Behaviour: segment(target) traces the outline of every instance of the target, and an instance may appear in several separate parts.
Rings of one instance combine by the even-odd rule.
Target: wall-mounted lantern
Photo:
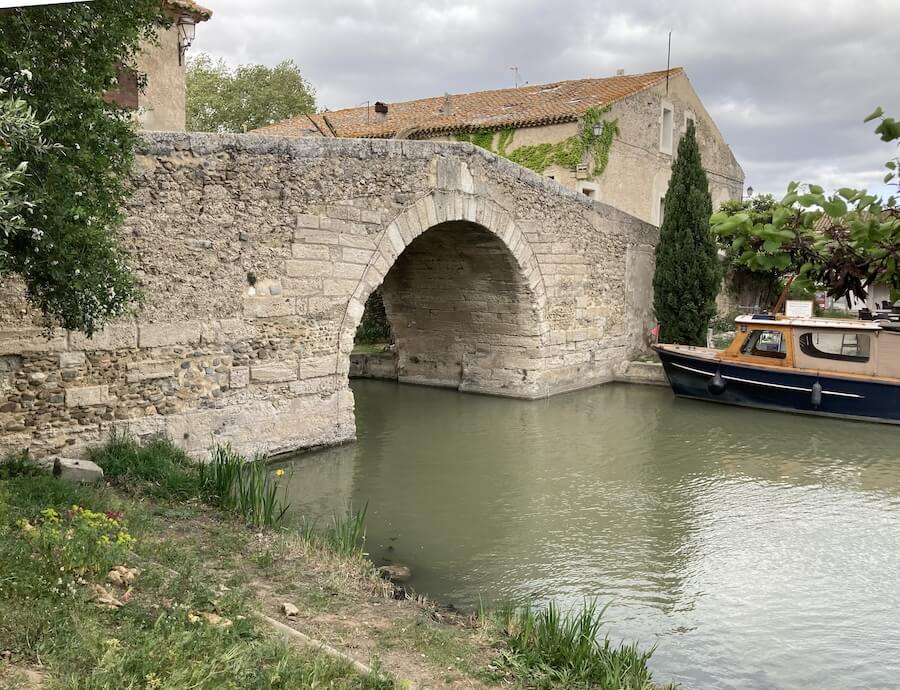
[[[192,17],[186,16],[180,16],[177,21],[179,61],[179,65],[184,65],[184,55],[190,47],[195,37],[196,23]]]
[[[593,135],[597,137],[601,136],[603,132],[604,128],[604,121],[599,121],[594,123],[593,128]]]

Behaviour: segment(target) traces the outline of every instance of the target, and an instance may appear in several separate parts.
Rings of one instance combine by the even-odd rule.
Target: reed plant
[[[301,533],[305,541],[342,556],[362,556],[365,542],[365,522],[368,504],[360,511],[349,510],[344,514],[333,514],[329,526],[319,530],[315,523],[305,522],[301,525]]]
[[[648,662],[654,650],[641,651],[636,644],[613,645],[607,637],[600,638],[606,606],[598,610],[596,602],[586,602],[585,607],[575,614],[565,614],[554,602],[540,610],[529,607],[516,609],[508,606],[494,613],[494,617],[501,625],[506,637],[507,647],[504,658],[508,670],[530,687],[543,688],[573,687],[597,688],[601,690],[655,690]]]
[[[252,527],[274,527],[282,521],[290,505],[279,499],[279,483],[272,478],[263,457],[259,456],[248,459],[226,444],[212,449],[209,463],[200,466],[201,487],[206,499],[226,510],[242,515]]]

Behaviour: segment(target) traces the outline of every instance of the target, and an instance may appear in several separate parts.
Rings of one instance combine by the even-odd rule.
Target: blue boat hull
[[[844,378],[834,375],[819,375],[789,370],[781,370],[731,363],[655,347],[673,391],[677,396],[728,404],[753,407],[778,411],[836,417],[881,423],[900,424],[900,385],[878,381]]]

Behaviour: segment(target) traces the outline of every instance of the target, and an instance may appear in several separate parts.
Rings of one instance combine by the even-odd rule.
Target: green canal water
[[[900,688],[900,428],[762,412],[674,399],[667,388],[609,385],[533,403],[375,381],[354,381],[358,443],[291,459],[288,492],[294,514],[326,520],[333,512],[368,504],[367,549],[375,563],[402,562],[413,570],[412,587],[442,602],[475,610],[480,600],[582,604],[586,597],[611,603],[607,631],[611,638],[658,646],[651,664],[658,679],[676,681],[689,689]]]

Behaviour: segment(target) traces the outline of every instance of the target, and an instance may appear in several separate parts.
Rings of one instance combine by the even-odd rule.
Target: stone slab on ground
[[[87,460],[64,458],[60,458],[53,464],[59,468],[59,477],[65,480],[80,483],[93,484],[100,483],[104,478],[104,474],[102,469],[92,461]]]

